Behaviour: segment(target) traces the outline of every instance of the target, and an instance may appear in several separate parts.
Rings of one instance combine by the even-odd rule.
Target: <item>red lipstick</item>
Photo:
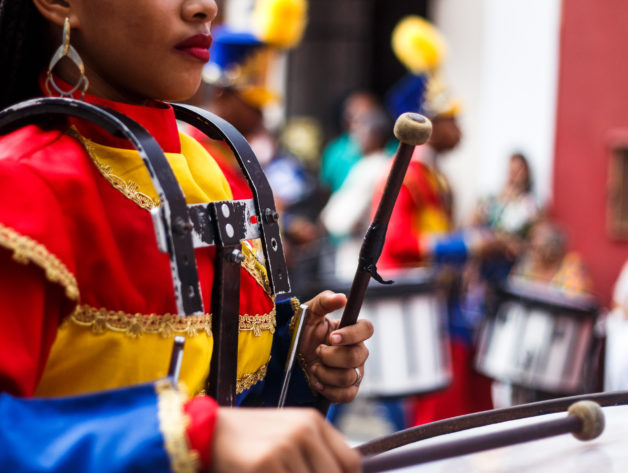
[[[212,42],[212,38],[211,34],[196,34],[175,45],[174,49],[203,62],[208,62],[210,57],[209,52]]]

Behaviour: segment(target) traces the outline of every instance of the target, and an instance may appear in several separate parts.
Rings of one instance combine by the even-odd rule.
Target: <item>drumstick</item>
[[[570,406],[566,417],[515,428],[500,432],[494,432],[442,443],[438,445],[427,446],[405,451],[364,458],[362,462],[363,472],[368,473],[382,472],[463,455],[517,444],[563,434],[571,433],[579,440],[591,440],[599,436],[604,429],[605,424],[603,411],[599,405],[590,401],[581,401]]]
[[[340,322],[339,329],[356,323],[371,276],[381,283],[392,283],[392,281],[384,281],[378,273],[376,265],[383,248],[386,233],[395,202],[400,190],[415,147],[427,143],[432,131],[432,126],[430,121],[422,115],[415,113],[404,113],[396,121],[394,127],[394,135],[400,142],[389,173],[382,196],[373,219],[364,237],[360,251],[358,265]],[[327,399],[321,398],[316,407],[325,416],[330,404]]]
[[[363,455],[373,456],[406,445],[430,438],[492,424],[564,411],[571,405],[580,401],[592,401],[603,407],[610,406],[628,405],[628,391],[618,391],[586,394],[542,401],[504,408],[478,412],[441,420],[399,431],[392,434],[369,441],[355,448]]]

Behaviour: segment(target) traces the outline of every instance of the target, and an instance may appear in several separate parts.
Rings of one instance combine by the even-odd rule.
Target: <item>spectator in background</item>
[[[465,265],[462,281],[463,303],[462,307],[466,318],[478,322],[485,314],[485,299],[494,286],[504,282],[522,250],[525,239],[532,225],[539,216],[539,208],[532,192],[532,177],[530,167],[526,158],[522,153],[513,153],[509,160],[505,185],[498,194],[485,197],[479,201],[472,218],[472,226],[487,229],[503,242],[508,251],[483,261],[471,260]]]
[[[378,107],[378,100],[371,92],[359,90],[351,93],[342,103],[341,117],[343,133],[326,146],[321,157],[320,180],[329,187],[332,193],[338,190],[342,185],[351,169],[360,159],[362,155],[360,148],[353,135],[356,125],[356,119],[363,116]]]
[[[357,264],[360,245],[370,221],[370,211],[374,189],[383,172],[390,157],[385,147],[391,133],[392,126],[389,118],[382,105],[378,103],[373,108],[364,110],[353,118],[351,138],[358,146],[361,157],[350,170],[342,185],[331,196],[321,214],[322,223],[337,245],[335,268],[336,275],[344,279],[350,279],[355,271]]]
[[[510,156],[506,183],[499,194],[484,198],[479,203],[473,218],[473,224],[487,226],[497,232],[504,232],[510,235],[525,236],[538,214],[539,210],[536,200],[532,193],[532,180],[530,168],[526,157],[521,153],[515,153]]]
[[[360,157],[350,170],[343,183],[331,196],[321,213],[321,221],[331,237],[335,251],[334,275],[341,280],[352,280],[357,267],[361,244],[370,222],[370,213],[375,186],[386,170],[391,154],[386,148],[392,129],[392,124],[389,116],[378,100],[369,107],[356,112],[352,119],[350,139],[357,144]],[[375,412],[381,413],[388,426],[395,430],[400,430],[406,427],[405,417],[402,404],[399,400],[390,399],[376,401]],[[343,406],[333,405],[327,418],[337,424],[344,413]]]
[[[547,220],[541,220],[531,228],[528,245],[520,260],[513,269],[510,278],[516,281],[522,281],[545,284],[554,289],[563,291],[566,295],[588,293],[592,293],[592,281],[588,271],[579,255],[574,252],[568,252],[566,237],[557,225]]]
[[[592,279],[580,256],[575,252],[567,251],[567,240],[565,235],[558,225],[545,218],[536,222],[529,231],[527,243],[523,247],[523,252],[508,277],[508,283],[514,287],[524,287],[533,293],[550,295],[558,293],[566,299],[580,300],[584,297],[592,299]],[[531,386],[513,382],[508,389],[499,381],[495,381],[496,392],[510,393],[508,403],[520,404],[544,399],[548,394]],[[543,348],[549,350],[553,341],[548,341],[549,345]],[[578,343],[587,343],[582,338]]]

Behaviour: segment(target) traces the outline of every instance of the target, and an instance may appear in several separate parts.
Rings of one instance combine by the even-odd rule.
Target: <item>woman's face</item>
[[[508,172],[508,180],[509,184],[516,186],[519,190],[524,190],[528,183],[529,177],[527,165],[518,157],[514,156],[510,160]]]
[[[152,98],[173,101],[187,99],[196,91],[200,83],[202,68],[209,58],[208,50],[211,42],[210,26],[217,13],[217,6],[214,0],[71,0],[71,16],[72,28],[71,43],[77,50],[84,61],[90,85],[89,92],[110,99],[141,104],[146,98]]]
[[[558,239],[554,230],[546,224],[541,222],[536,224],[531,230],[529,244],[533,262],[538,268],[548,267],[559,264],[565,253],[565,249],[564,242]]]
[[[434,149],[439,152],[444,152],[449,151],[455,148],[461,140],[462,134],[455,117],[437,117],[433,119],[433,127],[431,136],[429,142]]]

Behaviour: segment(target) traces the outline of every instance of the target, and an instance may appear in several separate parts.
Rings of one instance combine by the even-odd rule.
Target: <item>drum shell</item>
[[[595,341],[594,332],[598,308],[589,300],[577,302],[539,288],[523,291],[513,285],[500,290],[498,309],[485,320],[481,328],[475,360],[476,369],[482,373],[497,380],[531,389],[558,394],[573,394],[586,391],[588,382],[585,378],[592,362],[591,358]]]
[[[452,378],[448,331],[446,321],[446,308],[435,278],[432,272],[415,272],[405,275],[395,275],[395,285],[387,286],[371,284],[368,290],[360,312],[360,317],[371,321],[374,327],[374,334],[366,343],[369,354],[360,388],[360,396],[371,397],[398,397],[426,393],[445,388],[450,384]]]

